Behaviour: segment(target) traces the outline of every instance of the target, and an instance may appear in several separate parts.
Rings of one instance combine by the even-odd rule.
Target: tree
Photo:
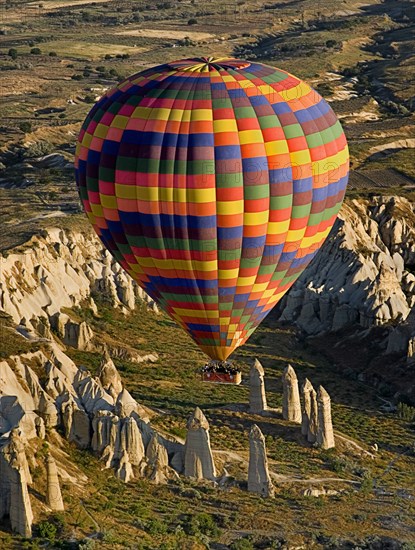
[[[198,23],[196,19],[192,18],[190,19],[189,19],[187,24],[190,25],[194,25]]]
[[[40,48],[36,47],[32,48],[31,47],[30,53],[34,55],[40,55],[41,53],[41,52]]]
[[[27,133],[31,132],[32,128],[31,123],[28,121],[24,121],[19,124],[19,128],[22,132]]]
[[[18,55],[18,53],[16,49],[15,48],[11,48],[8,50],[8,54],[13,60],[17,59]]]

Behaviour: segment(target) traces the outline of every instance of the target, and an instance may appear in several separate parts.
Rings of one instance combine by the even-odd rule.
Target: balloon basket
[[[201,378],[203,382],[208,382],[212,383],[237,385],[241,384],[242,380],[242,374],[240,370],[232,366],[228,363],[223,361],[223,362],[212,361],[203,367],[201,374]]]

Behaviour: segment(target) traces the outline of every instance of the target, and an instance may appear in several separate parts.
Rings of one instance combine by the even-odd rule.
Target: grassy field
[[[45,520],[57,527],[56,541],[49,548],[73,548],[67,540],[75,536],[78,541],[92,532],[100,531],[102,537],[94,548],[188,549],[207,548],[283,548],[285,544],[303,544],[307,548],[340,548],[340,541],[348,541],[356,546],[388,536],[400,541],[409,550],[414,539],[414,521],[415,455],[410,451],[414,428],[394,414],[382,413],[379,408],[381,402],[376,391],[355,380],[342,376],[316,348],[301,343],[291,329],[281,327],[270,318],[263,323],[248,342],[235,355],[235,362],[243,369],[244,383],[238,387],[215,385],[201,382],[198,371],[206,359],[187,335],[164,315],[155,315],[143,306],[127,318],[99,302],[99,316],[93,316],[89,310],[75,309],[74,316],[88,320],[101,342],[108,340],[133,347],[139,352],[157,352],[160,358],[156,364],[136,364],[119,360],[115,361],[127,388],[139,402],[163,413],[157,414],[152,422],[155,427],[176,436],[184,437],[187,416],[199,405],[209,419],[212,444],[219,471],[224,465],[236,482],[226,488],[215,488],[210,484],[196,484],[185,478],[160,487],[143,480],[136,480],[126,486],[102,467],[93,455],[64,444],[68,466],[76,467],[75,476],[87,475],[89,482],[80,484],[63,483],[66,512],[57,517],[40,514],[39,529]],[[267,397],[271,407],[281,407],[281,374],[288,361],[294,366],[300,380],[308,376],[316,386],[323,383],[332,397],[334,426],[337,434],[346,437],[367,450],[376,442],[380,449],[372,460],[338,438],[336,450],[323,451],[306,444],[299,433],[299,427],[282,420],[278,414],[273,418],[263,418],[244,412],[248,399],[247,376],[250,364],[257,356],[266,368]],[[248,445],[248,430],[253,422],[257,423],[265,435],[271,471],[275,474],[276,498],[267,501],[246,492]],[[46,539],[35,529],[38,536],[30,543],[14,538],[0,529],[1,548],[36,548]],[[95,373],[102,358],[96,353],[73,350],[68,353],[80,365],[85,365]],[[340,492],[332,497],[304,497],[303,492],[307,487],[323,487]],[[44,487],[43,465],[36,472],[33,490],[42,494]],[[246,546],[231,546],[231,542],[246,537]]]

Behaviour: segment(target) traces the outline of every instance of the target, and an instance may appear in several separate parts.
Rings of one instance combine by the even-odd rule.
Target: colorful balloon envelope
[[[233,59],[196,58],[167,63],[133,75],[105,94],[93,107],[82,126],[76,150],[76,178],[82,203],[94,229],[110,253],[142,288],[176,321],[184,328],[204,352],[213,359],[224,360],[244,342],[293,284],[315,255],[331,230],[342,202],[348,178],[349,157],[345,135],[334,113],[326,101],[306,83],[279,69],[258,63]]]

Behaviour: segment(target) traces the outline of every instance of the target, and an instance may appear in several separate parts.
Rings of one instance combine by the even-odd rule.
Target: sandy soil
[[[182,39],[188,37],[193,40],[206,40],[214,37],[215,35],[209,33],[193,31],[193,32],[186,29],[182,30],[154,29],[132,29],[116,33],[114,34],[125,36],[133,36],[149,38],[177,39]]]

